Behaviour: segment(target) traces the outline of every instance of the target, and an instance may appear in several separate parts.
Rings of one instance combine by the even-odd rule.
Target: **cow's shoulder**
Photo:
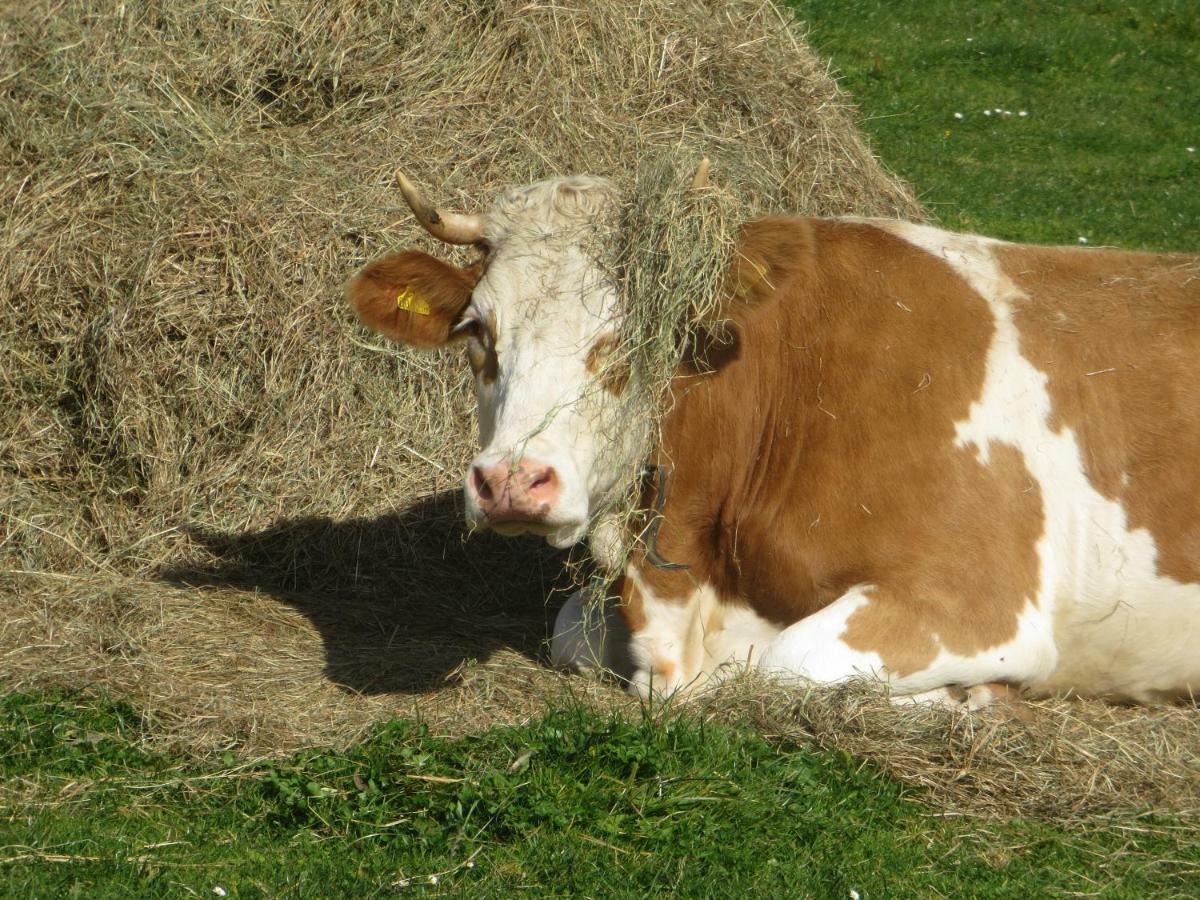
[[[1019,246],[977,235],[956,233],[932,226],[896,219],[856,217],[792,217],[774,216],[757,219],[742,227],[733,273],[733,293],[742,299],[762,301],[814,290],[845,291],[860,285],[869,289],[884,283],[895,285],[891,292],[902,292],[926,279],[950,276],[950,293],[962,295],[969,287],[982,294],[995,292],[996,251]]]

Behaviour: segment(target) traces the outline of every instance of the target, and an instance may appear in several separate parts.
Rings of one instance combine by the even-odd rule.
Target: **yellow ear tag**
[[[397,309],[405,311],[413,312],[419,315],[426,316],[430,315],[432,311],[427,302],[415,294],[410,287],[406,287],[396,296],[396,305]]]

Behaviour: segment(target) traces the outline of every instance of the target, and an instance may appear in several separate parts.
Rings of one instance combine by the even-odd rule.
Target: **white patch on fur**
[[[630,647],[634,670],[631,685],[634,691],[645,698],[652,693],[667,696],[681,690],[690,691],[727,671],[736,671],[753,664],[780,630],[745,606],[721,603],[715,590],[708,584],[697,587],[686,599],[663,599],[650,590],[633,565],[626,571],[640,597],[646,619],[645,628],[633,634]]]
[[[869,585],[860,585],[851,589],[829,605],[783,630],[767,648],[757,664],[764,672],[785,680],[801,679],[821,683],[836,683],[863,676],[887,680],[882,660],[877,653],[854,650],[842,641],[850,617],[859,609],[871,602]]]
[[[1156,574],[1157,549],[1147,529],[1130,529],[1123,507],[1098,493],[1088,480],[1080,446],[1072,429],[1052,430],[1048,378],[1022,355],[1013,312],[1027,298],[999,266],[991,250],[1000,242],[974,236],[956,235],[925,226],[878,220],[873,223],[944,260],[989,304],[997,328],[988,354],[984,393],[956,428],[959,445],[973,448],[986,465],[993,440],[1019,449],[1042,494],[1047,529],[1038,544],[1040,580],[1035,610],[1027,608],[1022,617],[1022,632],[1015,643],[1027,658],[1020,678],[1037,691],[1152,700],[1200,686],[1200,587]]]

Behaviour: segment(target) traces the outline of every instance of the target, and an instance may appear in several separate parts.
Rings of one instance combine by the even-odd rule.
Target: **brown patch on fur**
[[[623,575],[613,584],[613,590],[619,601],[619,610],[631,632],[636,632],[645,628],[648,620],[644,608],[644,603],[640,594],[636,589],[633,579]]]
[[[870,592],[870,602],[850,616],[841,639],[847,646],[860,651],[878,653],[883,664],[889,672],[901,677],[923,670],[936,659],[939,651],[939,636],[932,624],[909,608],[910,604],[898,601],[890,590],[874,588]]]
[[[993,443],[988,466],[981,465],[970,451],[961,450],[953,482],[969,486],[968,496],[957,503],[973,513],[956,518],[953,535],[924,535],[922,553],[929,557],[886,587],[875,588],[871,602],[850,616],[842,640],[853,649],[878,652],[888,670],[902,677],[927,668],[941,648],[961,656],[971,656],[1016,638],[1018,624],[1016,615],[1026,602],[1035,603],[1040,568],[1036,547],[1044,526],[1041,492],[1025,465],[1023,454],[1011,446]],[[955,556],[956,548],[974,548],[971,557]],[[896,591],[905,599],[897,602]]]
[[[816,264],[818,220],[787,217],[766,217],[748,223],[742,227],[739,237],[739,251],[730,270],[727,291],[732,300],[752,303],[776,299],[780,284],[813,269]]]
[[[373,261],[352,278],[346,289],[346,297],[364,324],[398,342],[426,348],[437,347],[447,342],[451,328],[460,320],[482,271],[481,263],[462,269],[418,251],[405,251]],[[405,309],[396,302],[401,295],[412,298],[411,308]],[[427,313],[420,308],[420,303],[429,309]]]
[[[623,361],[610,362],[610,358],[617,348],[619,339],[616,334],[609,332],[600,336],[592,345],[587,354],[586,367],[588,373],[594,377],[599,376],[602,387],[613,396],[620,396],[627,385],[630,373],[628,364]]]
[[[1014,637],[1020,612],[1035,594],[1039,576],[1036,543],[1044,529],[1041,496],[1016,448],[991,444],[989,465],[954,444],[955,428],[981,394],[994,321],[989,308],[946,263],[867,223],[773,218],[746,227],[737,282],[748,286],[728,311],[744,348],[738,357],[709,377],[681,379],[655,461],[674,470],[657,544],[660,555],[690,568],[669,572],[638,562],[638,570],[657,597],[685,600],[698,585],[712,583],[726,603],[747,602],[758,614],[780,625],[791,624],[831,603],[856,584],[876,585],[875,600],[852,618],[846,640],[858,649],[877,652],[899,674],[920,670],[941,647],[970,656]]]
[[[1080,443],[1087,477],[1097,491],[1125,508],[1130,529],[1148,529],[1158,550],[1157,572],[1181,582],[1200,582],[1200,469],[1195,456],[1200,443],[1200,257],[1061,248],[1002,246],[995,251],[999,264],[1029,300],[1018,304],[1015,316],[1023,354],[1046,376],[1053,409],[1051,428],[1071,428]]]

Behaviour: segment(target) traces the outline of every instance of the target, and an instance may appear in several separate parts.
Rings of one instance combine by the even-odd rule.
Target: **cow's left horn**
[[[700,160],[693,178],[691,188],[695,190],[706,188],[710,186],[709,177],[709,172],[711,163],[709,158],[706,156]]]
[[[465,214],[440,210],[430,205],[419,191],[399,169],[395,175],[402,195],[421,225],[433,236],[447,243],[459,245],[478,244],[483,240],[483,216],[479,214]]]

